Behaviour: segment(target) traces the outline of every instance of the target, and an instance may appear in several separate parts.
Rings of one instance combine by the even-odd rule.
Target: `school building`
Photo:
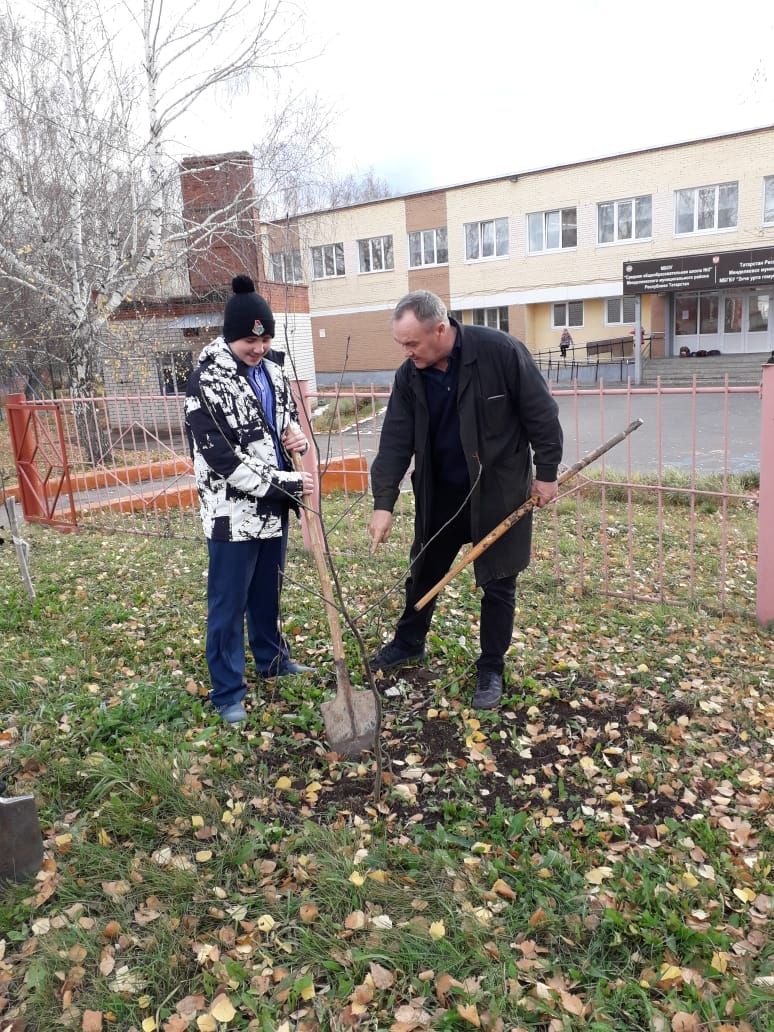
[[[317,382],[336,380],[368,382],[390,376],[402,358],[390,335],[390,311],[398,299],[411,289],[426,288],[438,293],[461,322],[498,326],[523,340],[533,353],[559,352],[559,338],[567,327],[577,353],[597,354],[611,340],[632,339],[639,324],[651,358],[712,355],[726,363],[735,355],[764,355],[774,349],[771,303],[774,292],[774,125],[761,128],[547,168],[516,171],[511,175],[310,213],[279,223],[261,222],[260,241],[268,278],[289,284],[307,284]]]

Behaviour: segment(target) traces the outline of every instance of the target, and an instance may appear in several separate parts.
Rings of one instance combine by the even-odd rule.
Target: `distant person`
[[[573,339],[567,327],[565,327],[561,336],[559,345],[562,359],[566,358],[567,353],[570,348],[574,346]]]
[[[234,725],[244,721],[245,674],[244,622],[246,615],[249,643],[259,676],[283,676],[311,672],[311,668],[292,661],[279,627],[279,599],[286,554],[289,509],[298,512],[301,496],[312,492],[312,474],[293,472],[290,452],[304,453],[309,445],[298,424],[296,408],[280,356],[270,350],[275,331],[275,318],[266,300],[255,292],[251,278],[237,275],[232,282],[234,292],[225,309],[222,335],[204,348],[188,383],[185,416],[209,557],[207,589],[208,603],[206,657],[211,680],[210,700],[226,723]]]
[[[400,299],[392,315],[393,338],[406,358],[396,373],[371,474],[374,510],[369,529],[373,548],[389,538],[400,482],[414,458],[415,530],[405,607],[392,641],[382,647],[370,661],[374,669],[388,670],[422,658],[436,601],[417,612],[413,605],[449,571],[462,543],[479,541],[531,495],[539,508],[557,496],[557,468],[562,455],[562,433],[556,403],[526,346],[506,333],[489,327],[462,325],[450,318],[440,297],[421,289]],[[516,575],[530,563],[531,519],[529,515],[516,524],[474,562],[476,581],[483,589],[480,617],[480,650],[472,707],[484,710],[498,706],[502,694],[504,658],[513,634]],[[537,479],[532,479],[532,451]]]

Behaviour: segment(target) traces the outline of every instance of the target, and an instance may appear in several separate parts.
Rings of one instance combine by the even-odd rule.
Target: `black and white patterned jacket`
[[[199,365],[189,379],[185,404],[185,421],[201,505],[200,511],[205,537],[220,541],[240,541],[281,536],[283,517],[290,506],[296,507],[301,496],[302,482],[300,475],[290,469],[290,459],[285,455],[286,468],[279,468],[270,429],[259,400],[247,377],[248,367],[236,358],[224,340],[220,336],[204,348],[199,357]],[[263,364],[275,395],[276,429],[280,437],[289,423],[297,420],[297,412],[288,381],[279,362],[264,357]]]

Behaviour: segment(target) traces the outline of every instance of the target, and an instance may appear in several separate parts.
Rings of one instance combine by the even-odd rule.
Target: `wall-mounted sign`
[[[774,286],[774,247],[739,251],[681,256],[647,261],[623,262],[623,294],[630,295],[688,290],[714,290],[728,288]]]

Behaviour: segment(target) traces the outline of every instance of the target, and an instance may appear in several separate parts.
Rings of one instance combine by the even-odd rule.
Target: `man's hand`
[[[534,480],[532,485],[531,496],[537,508],[542,508],[556,498],[558,493],[558,481],[548,482]]]
[[[303,432],[297,423],[291,421],[286,428],[282,436],[282,443],[286,450],[291,453],[295,452],[304,453],[308,447],[308,442]]]
[[[391,532],[393,521],[393,517],[391,512],[384,510],[375,510],[368,529],[368,533],[371,538],[371,554],[373,554],[379,544],[388,540]]]
[[[312,474],[306,471],[301,471],[300,475],[302,479],[302,497],[308,497],[312,495],[314,490],[314,478]]]

